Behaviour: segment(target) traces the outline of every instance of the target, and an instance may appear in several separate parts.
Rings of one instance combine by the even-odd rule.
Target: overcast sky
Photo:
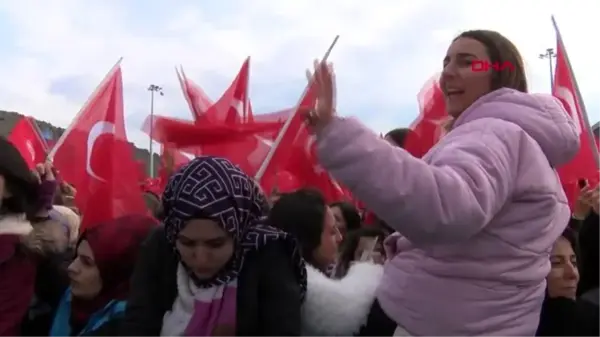
[[[0,0],[0,75],[0,109],[20,112],[65,128],[98,83],[119,57],[124,56],[123,67],[126,121],[129,138],[139,146],[147,147],[147,138],[139,131],[142,122],[149,112],[150,96],[146,89],[151,83],[163,86],[165,95],[156,99],[156,114],[192,118],[177,83],[174,66],[182,63],[188,77],[203,87],[211,98],[217,99],[229,84],[248,55],[252,56],[250,97],[256,114],[294,106],[305,85],[304,69],[323,54],[335,35],[342,36],[330,58],[336,65],[339,110],[343,114],[356,116],[376,131],[383,132],[397,126],[407,126],[418,114],[416,95],[425,81],[441,69],[443,56],[452,38],[465,29],[492,29],[501,32],[515,43],[524,56],[532,92],[550,92],[549,62],[538,57],[546,48],[555,47],[555,35],[549,16],[555,13],[592,122],[600,120],[600,95],[598,57],[600,50],[597,38],[600,1],[553,1],[421,0],[417,1],[381,0],[366,1],[344,0],[282,0],[160,1],[155,0],[17,1]]]

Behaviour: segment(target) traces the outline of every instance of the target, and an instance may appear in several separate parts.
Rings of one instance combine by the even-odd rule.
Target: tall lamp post
[[[154,116],[154,99],[155,93],[159,94],[160,96],[164,96],[163,89],[159,86],[154,84],[150,84],[147,90],[150,91],[151,98],[150,105],[150,122],[149,143],[150,165],[150,178],[154,178],[155,174],[154,169],[154,163],[153,142],[153,138]]]
[[[557,56],[553,48],[548,48],[545,53],[539,55],[540,60],[541,59],[546,59],[546,57],[549,61],[549,69],[550,79],[551,91],[553,90],[554,86],[554,73],[553,63],[552,59],[557,57],[555,56]]]

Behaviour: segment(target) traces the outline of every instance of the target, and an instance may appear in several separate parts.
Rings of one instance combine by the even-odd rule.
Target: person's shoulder
[[[142,244],[142,249],[147,253],[143,254],[148,258],[154,260],[158,259],[161,260],[175,262],[176,258],[172,248],[170,244],[168,243],[165,232],[164,225],[160,224],[154,228],[152,228],[146,238]]]
[[[115,336],[119,335],[119,329],[123,320],[123,316],[118,316],[112,317],[103,324],[96,329],[91,331],[85,336]]]
[[[27,255],[22,254],[21,244],[22,238],[20,235],[12,234],[0,234],[0,265],[8,261],[17,256],[25,257]]]
[[[143,244],[147,246],[167,245],[167,243],[164,226],[165,225],[161,224],[150,230]]]
[[[296,268],[292,249],[291,245],[283,240],[276,240],[267,243],[260,248],[251,252],[246,255],[242,274],[247,277],[252,274],[252,277],[267,278],[277,277],[282,278],[294,278],[294,268]]]
[[[247,258],[247,262],[254,263],[263,263],[267,264],[271,262],[281,260],[283,259],[291,261],[291,257],[292,253],[290,249],[288,244],[283,240],[276,240],[267,243],[258,249],[254,250],[248,254]]]

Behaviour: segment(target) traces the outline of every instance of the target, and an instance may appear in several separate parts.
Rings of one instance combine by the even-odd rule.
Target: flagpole
[[[86,111],[93,98],[96,97],[100,89],[104,87],[117,69],[119,69],[121,63],[124,57],[121,57],[105,76],[99,85],[95,89],[92,93],[88,98],[82,107],[73,119],[69,125],[61,135],[55,143],[53,147],[48,154],[48,158],[51,162],[57,150],[61,147],[70,131],[73,126],[77,124],[83,112]]]
[[[182,65],[180,65],[180,69],[178,70],[176,66],[175,68],[183,95],[193,116],[194,121],[196,121],[196,112],[194,109],[193,103],[188,96],[187,87],[187,78],[185,75]]]
[[[295,115],[297,113],[301,103],[307,93],[309,89],[310,85],[307,85],[304,90],[304,91],[293,112],[288,118],[282,127],[265,158],[255,176],[255,181],[260,181],[262,178],[276,150],[281,142]],[[335,46],[339,38],[339,35],[337,35],[329,47],[324,56],[321,62],[326,62],[331,52]]]
[[[246,81],[245,85],[246,91],[244,98],[243,107],[243,117],[242,119],[243,123],[247,123],[248,114],[249,106],[249,97],[248,92],[250,73],[250,66],[248,66],[248,73],[246,77]],[[248,63],[250,63],[250,56],[248,56],[247,61],[248,59]]]
[[[149,172],[150,178],[154,178],[154,164],[153,141],[154,117],[154,96],[155,92],[162,96],[164,95],[162,87],[151,83],[147,89],[150,93],[151,98],[150,105],[150,124],[151,126],[149,132],[149,153],[150,157],[149,164],[150,165]]]
[[[35,130],[38,138],[43,145],[46,153],[46,157],[48,157],[49,151],[49,147],[47,143],[45,138],[44,138],[40,128],[35,119],[31,117],[25,117],[27,118],[29,122]]]
[[[539,58],[542,59],[548,58],[549,62],[549,68],[550,80],[551,92],[553,91],[554,87],[554,76],[553,72],[554,66],[553,68],[552,58],[556,58],[556,53],[555,53],[553,48],[547,48],[545,53],[539,55]]]
[[[575,78],[575,75],[568,56],[564,42],[561,35],[556,21],[553,15],[551,18],[558,38],[563,48],[563,52],[565,57],[566,63],[570,73],[573,78],[573,85],[575,90],[575,94],[579,102],[581,110],[581,114],[585,125],[593,155],[597,165],[600,169],[600,156],[598,152],[598,148],[594,140],[595,138],[590,124],[589,119],[585,105],[577,82]]]

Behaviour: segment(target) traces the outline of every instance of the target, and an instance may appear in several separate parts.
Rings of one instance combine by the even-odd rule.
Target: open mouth
[[[444,92],[447,97],[451,97],[463,94],[464,92],[464,90],[447,89],[449,90],[444,90]]]

